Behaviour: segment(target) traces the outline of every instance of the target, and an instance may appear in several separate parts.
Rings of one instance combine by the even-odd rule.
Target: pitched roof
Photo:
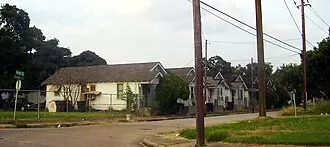
[[[252,84],[251,86],[252,82],[253,84],[253,88],[258,88],[258,84],[257,83],[253,83],[256,79],[254,78],[253,82],[252,80],[251,77],[245,77],[247,76],[243,77],[243,79],[246,84],[248,88],[252,88]]]
[[[207,80],[207,86],[211,87],[215,87],[218,86],[218,85],[220,81],[221,80],[217,80],[212,77],[209,77],[208,75]],[[203,82],[205,79],[206,78],[203,78]]]
[[[178,76],[182,78],[188,83],[189,83],[193,80],[194,76],[195,75],[189,75],[189,72],[192,72],[190,71],[195,69],[192,67],[184,67],[180,68],[169,68],[165,70],[169,73],[171,73]]]
[[[106,65],[93,66],[83,67],[71,67],[63,68],[58,71],[43,82],[42,84],[58,84],[85,83],[108,82],[151,82],[152,80],[160,71],[154,70],[157,65],[163,66],[158,62],[148,62],[146,63],[120,64]]]
[[[224,78],[228,84],[233,83],[231,82],[235,82],[236,78],[237,80],[238,75],[231,75],[227,74],[222,76],[224,77]]]

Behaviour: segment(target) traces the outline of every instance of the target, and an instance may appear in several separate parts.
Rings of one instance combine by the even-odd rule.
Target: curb
[[[179,117],[171,117],[157,118],[145,119],[137,120],[134,121],[138,122],[148,122],[159,121],[170,120],[183,119],[192,118],[196,118],[196,116],[183,116]],[[204,117],[211,117],[222,116],[226,116],[223,114],[210,114],[212,115],[207,115]]]
[[[142,145],[144,147],[159,147],[164,145],[159,145],[158,143],[150,141],[149,139],[145,138],[144,138],[141,143],[140,145]]]
[[[93,125],[97,125],[97,123],[90,122],[80,123],[75,122],[71,123],[64,123],[48,124],[0,124],[0,129],[11,128],[56,128],[67,127],[82,126]]]

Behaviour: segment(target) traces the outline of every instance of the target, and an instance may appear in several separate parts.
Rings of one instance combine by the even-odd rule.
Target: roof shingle
[[[71,67],[63,68],[58,71],[47,79],[42,83],[43,85],[48,84],[61,84],[82,83],[86,83],[109,82],[149,82],[160,72],[156,70],[151,71],[152,68],[156,66],[160,62],[148,62],[146,63],[120,64],[106,65],[93,66],[83,67]]]

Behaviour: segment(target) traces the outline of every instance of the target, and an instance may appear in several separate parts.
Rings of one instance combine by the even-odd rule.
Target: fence
[[[58,105],[57,111],[87,111],[97,110],[106,111],[127,110],[128,114],[132,110],[137,110],[144,107],[148,107],[148,102],[147,97],[134,94],[128,96],[123,94],[122,95],[92,92],[80,93],[82,92],[69,92],[56,91],[34,90],[19,90],[17,98],[17,111],[38,111],[38,121],[40,118],[40,111],[47,111],[50,105],[53,101],[55,105]],[[16,90],[14,89],[0,89],[0,109],[9,110],[13,110],[15,102]],[[131,109],[126,109],[129,107]]]

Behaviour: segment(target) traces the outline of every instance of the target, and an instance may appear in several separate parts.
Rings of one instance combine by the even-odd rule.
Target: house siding
[[[95,91],[100,92],[102,93],[99,95],[97,95],[95,99],[91,101],[91,105],[93,109],[100,110],[108,110],[110,106],[114,110],[121,110],[126,109],[126,101],[117,98],[117,84],[123,84],[123,89],[124,93],[126,90],[126,86],[129,85],[133,93],[139,95],[139,86],[142,83],[138,82],[114,82],[112,83],[88,83],[87,82],[86,87],[90,89],[91,85],[95,85]],[[47,85],[46,102],[46,107],[48,107],[48,103],[51,101],[56,100],[64,100],[63,96],[62,95],[56,96],[54,91],[50,91],[51,87],[55,85]]]

